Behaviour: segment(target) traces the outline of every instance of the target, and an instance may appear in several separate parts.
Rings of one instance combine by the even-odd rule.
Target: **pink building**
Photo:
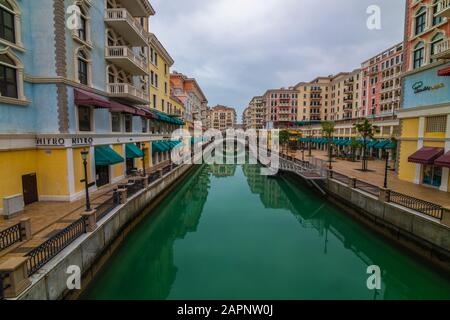
[[[401,76],[403,60],[403,42],[386,50],[374,57],[362,63],[361,70],[361,98],[359,112],[359,117],[367,117],[371,118],[389,116],[393,116],[400,107],[401,91]]]
[[[266,111],[266,127],[283,128],[287,127],[291,123],[297,121],[298,103],[298,96],[299,92],[295,88],[291,87],[289,88],[283,88],[279,89],[269,90],[264,94],[263,99],[265,105]]]

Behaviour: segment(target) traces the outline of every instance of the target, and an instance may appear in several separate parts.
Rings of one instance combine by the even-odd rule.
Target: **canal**
[[[260,175],[258,165],[205,165],[191,174],[145,219],[134,230],[85,292],[82,299],[369,299],[450,299],[450,280],[386,241],[353,220],[330,202],[326,201],[309,187],[287,177],[268,178]],[[369,276],[366,272],[369,265],[378,265],[382,271],[381,290],[369,290],[366,283]]]

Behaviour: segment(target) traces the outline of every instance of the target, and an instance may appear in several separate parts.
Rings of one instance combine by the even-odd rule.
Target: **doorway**
[[[110,183],[109,170],[109,166],[96,166],[96,183],[97,187],[101,187]]]
[[[23,190],[24,204],[27,205],[38,201],[37,179],[36,173],[31,173],[33,174],[23,175],[22,178],[22,184]]]

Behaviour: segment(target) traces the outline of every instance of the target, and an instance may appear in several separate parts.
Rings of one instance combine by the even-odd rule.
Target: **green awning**
[[[129,159],[141,158],[145,156],[144,155],[143,151],[134,144],[127,144],[126,147],[126,158]]]
[[[390,141],[389,144],[384,147],[384,149],[389,149],[394,150],[392,149],[397,149],[397,143],[393,141]]]
[[[386,140],[384,141],[380,141],[373,147],[376,149],[384,149],[389,143],[390,145],[390,141]]]
[[[98,166],[108,166],[124,162],[124,158],[121,156],[110,147],[108,146],[98,146],[100,147],[95,147],[95,164]]]

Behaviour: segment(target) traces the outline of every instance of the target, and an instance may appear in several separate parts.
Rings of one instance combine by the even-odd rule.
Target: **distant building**
[[[272,89],[267,91],[263,96],[263,101],[265,108],[266,113],[265,118],[266,127],[282,128],[287,126],[291,123],[297,121],[298,99],[298,91],[293,87],[288,88]]]
[[[211,128],[223,131],[227,129],[234,128],[236,124],[236,112],[234,108],[219,105],[211,108],[211,118],[212,124]]]

